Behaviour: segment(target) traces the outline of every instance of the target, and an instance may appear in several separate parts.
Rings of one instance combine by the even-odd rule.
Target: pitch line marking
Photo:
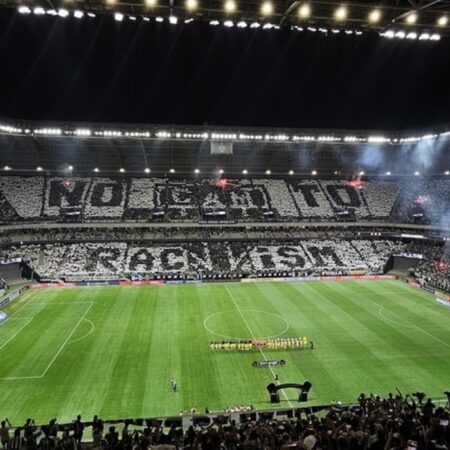
[[[90,323],[91,327],[88,333],[80,337],[68,342],[69,345],[82,340],[88,336],[95,330],[95,326],[93,322],[91,320],[87,319],[82,319],[86,322]]]
[[[88,307],[80,319],[74,327],[66,339],[60,347],[57,352],[41,375],[31,376],[8,377],[0,378],[0,380],[11,380],[32,379],[40,379],[44,377],[50,368],[57,358],[61,353],[76,330],[80,324],[85,318],[87,314],[88,314],[94,303],[90,302]]]
[[[253,337],[253,339],[257,339],[253,332],[243,314],[236,301],[234,297],[231,293],[228,288],[228,286],[224,286],[229,296],[233,302],[237,310],[240,314],[250,333]],[[283,389],[282,392],[290,407],[292,408],[292,405]],[[268,360],[265,354],[261,348],[259,348],[259,350],[265,361],[269,361]],[[271,366],[269,366],[269,368],[274,379],[276,374]]]
[[[212,330],[207,326],[208,321],[213,317],[217,315],[232,312],[237,312],[234,310],[229,310],[227,311],[220,311],[213,313],[206,317],[203,324],[204,324],[205,329],[209,331],[210,333],[223,338],[228,339],[246,340],[249,337],[232,337],[223,335]],[[266,337],[259,337],[262,339],[273,339],[278,337],[284,334],[290,327],[289,322],[285,318],[280,315],[273,313],[260,310],[247,309],[240,311],[247,312],[262,313],[274,316],[279,318],[283,320],[286,324],[285,329],[281,332],[275,335]]]
[[[30,323],[33,319],[34,318],[28,318],[26,319],[18,319],[21,320],[26,320],[28,321],[8,339],[0,346],[0,350],[1,350],[13,339]],[[17,319],[18,318],[14,319],[17,320]]]
[[[31,302],[37,298],[42,291],[40,292],[38,292],[35,296],[30,299],[23,305],[17,310],[12,314],[5,319],[1,324],[0,322],[0,327],[4,325],[6,322],[12,318],[17,314],[25,307],[31,303]],[[26,293],[30,292],[31,291],[27,291]]]
[[[388,322],[392,323],[396,325],[402,326],[406,328],[412,329],[413,328],[411,325],[387,318],[383,313],[383,311],[388,311],[386,312],[393,313],[383,307],[380,307],[378,311],[378,315],[384,320]],[[403,319],[402,319],[403,321],[405,320]]]
[[[448,347],[450,347],[450,344],[444,341],[437,337],[420,327],[411,322],[406,319],[403,318],[397,314],[387,309],[388,312],[396,316],[400,319],[410,324],[411,327],[415,328],[423,333],[424,333],[431,337],[432,338]]]

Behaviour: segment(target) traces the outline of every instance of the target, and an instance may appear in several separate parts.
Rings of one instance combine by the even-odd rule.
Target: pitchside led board
[[[211,141],[210,146],[211,144],[211,155],[233,155],[233,142],[229,141],[226,142],[222,141]]]

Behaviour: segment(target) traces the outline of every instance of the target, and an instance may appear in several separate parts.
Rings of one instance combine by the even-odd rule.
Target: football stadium
[[[0,83],[0,443],[2,450],[298,449],[307,450],[447,450],[450,445],[450,131],[449,1],[387,2],[158,0],[49,2],[8,0],[0,4]]]

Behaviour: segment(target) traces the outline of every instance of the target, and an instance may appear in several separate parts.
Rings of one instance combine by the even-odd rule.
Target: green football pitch
[[[266,386],[277,372],[281,382],[301,382],[308,380],[313,384],[308,405],[326,404],[333,400],[352,402],[362,392],[384,395],[398,388],[404,393],[423,391],[439,399],[450,386],[450,310],[438,304],[431,295],[400,282],[384,281],[335,281],[319,282],[185,285],[138,287],[94,287],[63,289],[31,290],[5,308],[9,318],[0,325],[0,415],[20,424],[27,417],[34,417],[39,423],[57,416],[60,421],[71,421],[78,412],[86,419],[97,413],[104,418],[146,417],[176,415],[195,406],[199,412],[207,407],[212,411],[223,410],[226,406],[249,405],[264,409],[271,407]],[[315,341],[316,349],[239,352],[214,351],[209,348],[210,341],[231,338],[293,337],[304,336]],[[282,392],[279,407],[299,406],[297,391],[290,389]],[[266,359],[285,359],[286,365],[272,368],[254,368],[251,362]],[[178,392],[172,392],[169,381],[174,376],[178,383]]]

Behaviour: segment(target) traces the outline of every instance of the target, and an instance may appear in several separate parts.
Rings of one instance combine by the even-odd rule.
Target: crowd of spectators
[[[218,185],[217,180],[199,179],[140,178],[30,177],[4,176],[0,181],[0,205],[3,213],[0,219],[1,223],[46,221],[57,222],[129,221],[201,221],[207,218],[206,213],[221,211],[221,220],[242,221],[281,221],[318,220],[322,221],[365,220],[412,222],[417,208],[423,210],[423,222],[440,223],[450,211],[450,182],[445,180],[383,181],[368,180],[356,185],[344,180],[292,179],[285,180],[272,178],[254,179],[229,179]]]
[[[344,406],[335,401],[315,414],[308,408],[297,410],[293,418],[277,418],[271,413],[258,413],[235,411],[241,413],[236,421],[230,412],[214,415],[212,419],[204,417],[200,421],[194,413],[191,425],[183,429],[180,421],[169,424],[156,420],[148,420],[143,422],[127,421],[122,425],[108,425],[95,415],[91,422],[84,423],[79,415],[70,425],[61,425],[54,419],[45,426],[38,426],[29,418],[23,426],[12,431],[11,425],[7,419],[1,423],[0,434],[3,447],[7,450],[75,450],[83,448],[89,450],[291,450],[449,450],[450,444],[449,407],[436,406],[430,398],[424,400],[420,392],[414,396],[390,395],[383,399],[378,396],[361,394],[353,406]]]

